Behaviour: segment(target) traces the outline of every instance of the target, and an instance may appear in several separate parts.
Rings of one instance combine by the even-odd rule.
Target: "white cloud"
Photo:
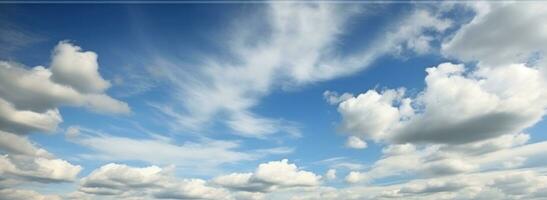
[[[460,152],[471,155],[477,155],[491,152],[509,148],[522,145],[526,143],[529,139],[531,137],[527,134],[519,133],[521,134],[510,134],[504,135],[494,138],[482,141],[479,141],[466,144],[445,146],[441,147],[441,150],[449,152],[453,151]]]
[[[46,150],[37,147],[28,140],[28,138],[16,135],[8,132],[0,131],[0,147],[2,151],[9,154],[35,156],[51,157]]]
[[[81,155],[88,159],[96,159],[120,161],[144,161],[148,163],[168,165],[173,164],[182,169],[190,169],[195,173],[211,173],[211,170],[215,170],[220,164],[232,163],[256,159],[258,156],[254,154],[242,152],[235,150],[240,147],[238,142],[230,141],[206,140],[195,142],[186,142],[179,145],[171,142],[158,139],[142,139],[122,137],[107,135],[101,135],[97,136],[83,136],[74,141],[95,151],[93,154]],[[194,168],[199,165],[199,169]]]
[[[436,161],[432,161],[425,163],[420,167],[422,172],[426,176],[431,176],[435,177],[450,174],[456,174],[474,171],[479,167],[472,162],[470,162],[461,158],[445,158]]]
[[[90,110],[100,113],[126,114],[130,113],[131,112],[129,107],[127,103],[117,100],[105,94],[90,94],[83,97],[85,98],[85,102],[83,106],[87,107]]]
[[[265,198],[278,199],[290,199],[291,197],[298,196],[296,199],[353,199],[357,200],[388,199],[414,199],[418,200],[439,199],[504,199],[541,199],[545,198],[543,190],[546,186],[544,182],[546,177],[545,168],[531,168],[533,169],[505,170],[489,172],[473,173],[462,175],[455,175],[425,179],[417,179],[391,184],[379,185],[351,186],[343,188],[316,187],[314,188],[294,188],[291,190],[278,191],[275,195],[267,196]]]
[[[301,170],[294,164],[290,164],[287,159],[279,161],[272,161],[260,164],[253,173],[234,173],[217,177],[212,181],[217,184],[231,189],[255,192],[268,192],[276,190],[280,188],[299,187],[319,186],[321,177],[311,172]]]
[[[400,95],[392,95],[394,90],[377,91],[372,90],[341,102],[338,109],[343,118],[340,129],[351,136],[391,144],[405,144],[403,145],[391,145],[384,149],[384,157],[378,161],[368,170],[350,172],[346,177],[347,183],[370,182],[388,177],[407,177],[412,174],[422,178],[429,177],[440,178],[466,175],[473,176],[469,181],[483,181],[477,175],[491,171],[536,166],[542,166],[545,162],[540,159],[540,151],[545,148],[543,142],[525,145],[530,135],[519,133],[541,120],[547,107],[547,87],[542,60],[546,45],[541,45],[545,38],[543,23],[545,15],[540,11],[529,12],[524,15],[517,14],[534,8],[542,10],[544,6],[533,4],[488,4],[472,3],[478,13],[472,21],[457,31],[454,37],[444,42],[442,51],[444,55],[464,61],[479,61],[478,66],[472,70],[466,70],[464,66],[447,63],[427,69],[426,88],[414,97],[407,97],[403,91]],[[401,189],[386,191],[372,198],[386,197],[412,199],[427,199],[434,195],[434,199],[495,199],[535,198],[531,193],[541,194],[520,188],[516,197],[488,184],[458,189],[461,193],[450,191],[437,191],[427,194],[428,188],[436,189],[447,188],[443,183],[430,187],[425,184],[413,188],[408,186],[404,194]],[[514,34],[515,30],[532,30],[523,34]],[[408,191],[421,192],[420,196],[410,195]],[[503,22],[507,21],[507,26],[498,26]],[[356,199],[368,199],[361,196]]]
[[[414,147],[409,147],[407,143],[404,145],[393,145],[386,148],[384,150],[385,153],[383,157],[375,162],[366,172],[352,171],[345,178],[346,182],[351,183],[363,182],[368,183],[376,179],[388,177],[398,176],[402,176],[411,171],[419,171],[419,169],[422,165],[420,152],[419,154]]]
[[[361,182],[368,183],[372,183],[376,180],[384,178],[393,177],[401,178],[413,175],[418,178],[439,177],[450,175],[490,171],[539,166],[543,166],[547,162],[541,159],[541,152],[547,149],[546,142],[540,142],[529,144],[524,144],[519,141],[521,136],[506,136],[504,135],[490,140],[472,144],[466,144],[461,146],[447,145],[427,145],[418,149],[412,144],[396,145],[391,145],[383,149],[384,156],[378,160],[367,171],[354,171],[346,176],[346,181],[353,183]],[[488,147],[492,144],[507,140],[507,138],[511,138],[515,140],[508,145],[495,146],[495,148]],[[466,146],[474,146],[479,147],[467,149]]]
[[[39,65],[30,69],[22,65],[12,62],[0,61],[0,122],[3,126],[3,130],[15,132],[19,134],[23,134],[34,131],[53,131],[62,120],[57,107],[65,105],[72,106],[83,106],[93,111],[107,113],[129,113],[130,109],[126,103],[112,98],[104,93],[106,86],[99,90],[87,91],[89,90],[80,90],[79,85],[86,85],[92,87],[97,80],[91,80],[88,78],[79,77],[79,75],[74,76],[78,82],[65,82],[59,83],[52,78],[61,72],[64,77],[69,70],[71,73],[77,73],[83,76],[87,74],[94,79],[102,79],[98,73],[96,60],[92,58],[95,53],[91,52],[79,52],[80,47],[71,44],[66,42],[60,42],[56,48],[56,52],[52,56],[53,64],[49,69]]]
[[[268,192],[274,190],[275,186],[258,181],[254,181],[253,177],[253,173],[230,173],[232,174],[222,175],[214,178],[213,181],[214,183],[222,186],[228,188],[235,190],[255,192]]]
[[[273,161],[266,163],[260,164],[257,169],[254,173],[255,178],[264,182],[274,184],[285,186],[311,186],[318,185],[321,177],[307,171],[299,170],[295,164],[290,164],[287,159],[279,161]]]
[[[367,147],[367,143],[363,140],[355,136],[349,136],[346,143],[346,147],[357,149],[363,149]]]
[[[356,183],[362,181],[363,178],[362,177],[363,175],[359,172],[355,171],[351,171],[345,178],[345,181],[349,183]]]
[[[161,199],[210,199],[214,200],[221,199],[233,199],[230,195],[226,190],[212,187],[206,185],[206,181],[199,179],[191,179],[189,180],[185,180],[174,185],[171,185],[167,188],[155,194],[154,193],[154,197]]]
[[[456,32],[453,38],[444,42],[442,46],[442,52],[447,56],[452,57],[466,61],[479,61],[483,65],[494,66],[526,62],[535,57],[537,53],[545,55],[547,48],[547,7],[544,3],[520,2],[513,3],[477,3],[478,5],[471,5],[477,14],[471,21]]]
[[[326,165],[330,167],[331,168],[343,170],[361,170],[367,167],[363,164],[359,162],[352,160],[351,160],[346,157],[333,157],[316,162],[316,164]]]
[[[429,181],[408,184],[402,187],[401,188],[398,192],[399,193],[421,194],[426,193],[438,193],[442,192],[459,190],[460,189],[467,186],[467,184],[465,183],[460,182],[456,180],[449,181],[445,181],[427,180]]]
[[[442,12],[436,11],[431,11],[427,9],[416,9],[413,13],[406,17],[400,22],[397,30],[386,35],[387,40],[382,44],[380,43],[384,48],[389,49],[390,53],[402,54],[405,50],[420,54],[428,53],[434,49],[431,42],[435,41],[434,34],[428,34],[425,32],[434,33],[442,33],[452,26],[452,21],[449,19],[441,17]]]
[[[327,179],[332,180],[336,179],[336,169],[330,169],[326,172],[325,176]]]
[[[344,120],[339,128],[348,134],[348,147],[366,148],[365,139],[389,144],[382,150],[383,156],[369,168],[345,158],[334,158],[322,163],[332,163],[324,177],[331,180],[336,178],[336,169],[353,169],[346,177],[348,183],[366,182],[370,183],[392,177],[404,178],[395,183],[337,188],[321,186],[321,176],[283,160],[260,164],[254,172],[229,174],[216,177],[210,182],[200,179],[176,179],[171,167],[135,167],[111,163],[98,168],[82,179],[79,191],[65,197],[79,199],[149,199],[156,198],[179,199],[464,199],[542,199],[547,197],[547,170],[536,166],[545,166],[543,155],[547,149],[546,142],[526,143],[530,137],[521,131],[533,125],[543,117],[547,104],[546,85],[539,69],[513,62],[537,50],[542,43],[519,46],[508,40],[499,41],[512,31],[501,31],[490,38],[480,34],[482,45],[470,50],[466,43],[479,24],[484,25],[505,17],[522,17],[514,14],[520,9],[501,4],[501,10],[485,11],[443,45],[444,54],[466,61],[479,60],[479,68],[467,71],[464,66],[447,63],[427,69],[426,88],[414,97],[406,97],[404,89],[378,91],[371,90],[356,96],[326,91],[323,96],[331,104],[341,103],[338,109]],[[255,37],[242,37],[231,46],[238,61],[208,60],[202,76],[182,81],[178,73],[171,74],[184,105],[181,112],[176,108],[162,107],[162,111],[174,117],[179,124],[196,129],[218,115],[227,116],[222,122],[242,136],[263,138],[276,132],[295,130],[284,121],[261,116],[250,111],[262,98],[277,88],[296,87],[349,74],[364,68],[378,56],[388,53],[402,54],[406,49],[421,54],[433,51],[436,38],[423,32],[444,32],[451,24],[428,11],[416,11],[387,33],[374,50],[361,52],[337,59],[331,58],[331,46],[343,32],[343,25],[352,15],[339,18],[340,7],[331,5],[275,4],[269,7],[272,33],[265,41],[254,42]],[[12,63],[4,63],[0,75],[5,75],[7,81],[0,83],[0,126],[23,133],[34,130],[51,131],[62,121],[57,107],[63,105],[83,106],[93,109],[122,113],[129,111],[125,104],[102,93],[111,85],[99,75],[96,54],[62,42],[53,55],[64,57],[53,61],[50,69],[36,67],[30,70]],[[142,161],[164,165],[173,164],[195,171],[211,168],[224,164],[256,159],[259,154],[281,154],[293,151],[287,148],[260,149],[249,152],[238,152],[239,142],[206,139],[178,144],[162,137],[144,138],[130,138],[107,135],[88,135],[80,133],[75,126],[66,131],[78,143],[90,148],[95,152],[85,158],[130,161]],[[0,131],[0,149],[8,154],[0,157],[0,184],[4,183],[4,178],[50,182],[73,180],[80,168],[53,156],[21,136]],[[0,188],[0,199],[61,199],[54,195],[43,195],[32,191]],[[537,32],[522,34],[535,40],[542,39],[543,27],[530,29]],[[73,63],[92,73],[71,70]],[[522,16],[545,18],[543,14],[532,12]],[[51,89],[44,90],[36,83],[51,84]],[[497,47],[504,59],[493,58]],[[35,77],[12,81],[9,77]],[[88,80],[90,84],[79,84],[78,80]],[[35,102],[34,96],[45,100]],[[507,26],[514,29],[516,25],[511,23]],[[517,19],[526,25],[529,21]],[[477,33],[489,33],[483,29]],[[528,39],[516,38],[521,42]]]
[[[260,200],[265,199],[265,194],[259,192],[255,192],[239,191],[240,192],[235,192],[234,195],[235,199],[240,200]]]
[[[362,172],[354,171],[346,176],[346,181],[354,183],[363,181],[367,182],[387,177],[396,176],[400,178],[416,175],[420,178],[434,177],[430,180],[417,184],[420,180],[411,181],[389,190],[383,189],[375,195],[365,195],[366,192],[348,188],[344,194],[354,194],[356,199],[400,198],[413,199],[540,199],[543,194],[538,191],[545,187],[530,178],[513,179],[505,182],[516,187],[513,195],[507,187],[498,187],[493,179],[498,179],[503,174],[510,174],[516,177],[532,177],[523,175],[529,173],[541,180],[545,177],[543,169],[533,169],[523,174],[516,171],[495,171],[516,168],[523,168],[544,165],[539,152],[545,149],[544,141],[525,145],[530,135],[518,133],[532,126],[541,119],[547,106],[544,74],[542,74],[542,64],[533,59],[541,60],[545,50],[543,20],[546,16],[541,10],[545,7],[537,4],[501,4],[489,5],[487,2],[486,7],[477,7],[479,13],[470,24],[457,31],[453,39],[446,41],[443,45],[443,54],[464,61],[479,61],[478,67],[473,70],[467,70],[461,65],[442,64],[435,68],[429,68],[426,80],[426,88],[414,98],[410,98],[406,108],[403,105],[404,95],[389,102],[387,107],[393,111],[395,120],[382,120],[378,123],[374,123],[374,119],[388,114],[378,111],[383,105],[380,100],[372,101],[368,98],[361,98],[363,105],[340,111],[345,120],[341,127],[351,135],[388,143],[402,143],[411,142],[415,144],[429,143],[417,149],[412,144],[392,145],[384,149],[384,157],[375,163],[369,170]],[[465,185],[451,184],[448,179],[469,183]],[[364,94],[380,94],[384,93],[371,90]],[[346,102],[359,105],[354,97]],[[522,15],[517,13],[537,8],[537,9]],[[515,34],[515,30],[521,31],[528,30],[525,34]]]
[[[0,131],[0,152],[5,153],[5,154],[0,155],[0,174],[7,179],[12,179],[16,182],[21,181],[44,182],[44,183],[55,182],[73,181],[82,169],[82,167],[78,165],[74,165],[64,160],[55,158],[55,157],[44,149],[38,148],[25,137],[6,132]]]
[[[10,131],[18,133],[26,133],[30,131],[42,131],[51,132],[56,129],[58,124],[62,122],[62,118],[60,114],[58,109],[51,109],[46,111],[42,113],[35,112],[27,110],[18,110],[14,108],[12,104],[0,98],[0,125],[2,126],[2,130]]]
[[[180,143],[155,135],[143,138],[133,138],[117,136],[99,133],[94,133],[90,130],[81,127],[79,136],[75,138],[71,138],[71,141],[91,149],[93,153],[79,154],[81,158],[93,160],[122,161],[143,161],[147,163],[154,164],[168,165],[173,164],[180,170],[184,170],[195,175],[208,175],[219,173],[225,164],[232,164],[254,160],[270,155],[274,155],[287,154],[292,152],[293,148],[284,147],[249,149],[243,150],[239,141],[235,141],[215,140],[207,138],[201,138],[196,141],[187,141]],[[198,169],[194,166],[200,166]]]
[[[341,130],[345,132],[358,137],[380,141],[403,143],[407,142],[457,144],[468,143],[520,132],[538,122],[544,114],[547,103],[547,85],[537,69],[527,67],[521,64],[494,68],[481,68],[474,71],[466,72],[464,66],[444,63],[438,66],[427,69],[426,88],[416,98],[403,98],[404,90],[386,90],[380,93],[370,90],[365,93],[340,103],[338,110],[343,118]]]
[[[163,177],[163,169],[156,166],[153,166],[141,168],[134,168],[124,165],[109,163],[111,164],[104,165],[90,173],[89,175],[81,179],[81,186],[80,191],[91,193],[97,192],[100,193],[105,191],[99,189],[111,189],[113,193],[122,192],[130,189],[134,187],[136,188],[143,187],[141,188],[151,187],[157,184]]]
[[[219,188],[215,188],[207,185],[206,181],[199,179],[177,179],[173,177],[172,169],[168,168],[162,168],[155,166],[145,167],[141,168],[118,164],[110,163],[99,168],[90,173],[88,176],[81,179],[81,185],[79,191],[83,192],[87,194],[103,196],[116,196],[116,198],[121,198],[128,199],[136,197],[167,199],[230,199],[229,193],[223,189]]]
[[[52,74],[51,79],[55,82],[65,85],[68,85],[77,90],[83,93],[101,93],[110,86],[110,83],[102,78],[98,71],[97,53],[90,51],[84,51],[78,46],[76,46],[66,41],[60,41],[53,51],[50,71],[51,70]]]
[[[239,199],[263,199],[268,195],[276,192],[293,188],[311,188],[319,186],[319,181],[320,177],[312,173],[298,169],[294,164],[290,164],[285,160],[260,164],[253,173],[233,173],[217,177],[210,181],[199,179],[182,179],[176,178],[172,167],[168,167],[162,168],[157,166],[139,167],[133,167],[121,164],[110,163],[92,171],[89,175],[81,179],[79,191],[65,196],[83,199],[87,198],[94,199]]]
[[[364,138],[378,140],[384,137],[386,130],[397,122],[398,122],[401,114],[398,108],[392,106],[393,102],[401,97],[405,90],[388,90],[380,94],[373,90],[370,90],[365,93],[358,96],[350,98],[340,103],[338,110],[344,119],[340,128],[344,131],[353,133],[358,140],[360,136]]]
[[[66,129],[65,134],[65,136],[68,138],[75,138],[80,135],[80,127],[78,126],[70,126]]]
[[[28,199],[37,200],[59,200],[63,199],[60,196],[56,195],[45,195],[31,190],[13,189],[0,189],[0,200],[30,200]]]
[[[323,93],[324,100],[325,99],[329,104],[333,105],[337,104],[348,99],[353,97],[353,95],[349,93],[344,93],[341,95],[334,91],[330,91],[328,90]]]

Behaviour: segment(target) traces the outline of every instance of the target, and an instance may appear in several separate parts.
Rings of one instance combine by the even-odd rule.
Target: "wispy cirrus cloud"
[[[429,50],[431,39],[424,40],[423,33],[443,33],[451,24],[450,20],[433,17],[437,15],[427,9],[417,9],[403,20],[386,28],[386,34],[373,39],[374,41],[370,47],[357,48],[354,52],[342,53],[337,50],[336,45],[348,32],[348,23],[353,17],[366,15],[368,7],[333,4],[280,4],[272,3],[261,8],[264,12],[263,20],[243,20],[237,23],[234,29],[228,32],[227,47],[228,56],[224,56],[219,59],[210,55],[205,57],[200,62],[186,65],[199,66],[197,70],[188,70],[172,61],[162,59],[158,66],[164,66],[165,75],[175,89],[174,95],[176,102],[169,106],[162,106],[160,110],[167,115],[175,117],[177,126],[192,130],[199,130],[205,125],[218,122],[234,130],[234,134],[250,137],[262,138],[277,132],[289,132],[295,128],[281,120],[259,115],[253,112],[253,108],[257,107],[261,99],[276,90],[299,87],[348,75],[366,68],[379,57],[388,54],[398,54],[404,51],[411,51],[424,53]]]
[[[70,131],[74,132],[77,128],[79,135],[69,138],[69,140],[90,149],[92,153],[84,153],[79,156],[85,159],[115,161],[141,161],[147,163],[161,165],[174,165],[181,171],[189,175],[209,175],[221,172],[224,165],[253,161],[259,159],[272,155],[280,155],[292,153],[294,148],[285,147],[263,148],[253,149],[243,148],[241,141],[233,140],[216,140],[204,137],[194,140],[181,142],[156,135],[151,135],[139,138],[112,135],[99,132],[84,128],[72,126]]]

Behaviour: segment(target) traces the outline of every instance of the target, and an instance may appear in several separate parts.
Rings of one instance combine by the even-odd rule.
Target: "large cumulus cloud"
[[[79,47],[66,41],[62,41],[55,47],[50,68],[39,66],[29,68],[21,64],[7,61],[0,61],[0,122],[3,130],[11,131],[19,134],[23,134],[34,131],[53,131],[62,120],[58,106],[81,106],[93,111],[103,113],[125,114],[130,112],[129,106],[124,102],[114,99],[103,92],[111,85],[102,78],[98,72],[97,56],[94,52],[84,51]]]
[[[538,122],[544,114],[547,107],[547,85],[539,70],[522,64],[515,64],[502,67],[490,68],[480,68],[476,70],[467,70],[464,65],[458,65],[450,63],[443,63],[436,67],[431,67],[426,70],[428,74],[425,79],[426,88],[415,97],[404,96],[404,89],[379,91],[372,90],[341,102],[338,109],[343,118],[341,130],[357,137],[392,143],[431,143],[460,144],[483,140],[507,134],[518,133]]]

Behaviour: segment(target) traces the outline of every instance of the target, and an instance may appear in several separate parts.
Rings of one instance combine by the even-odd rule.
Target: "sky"
[[[115,199],[232,199],[237,200],[284,199],[547,199],[547,123],[543,120],[547,107],[547,4],[540,2],[473,1],[451,2],[335,2],[260,1],[240,2],[87,3],[3,2],[0,8],[0,200]]]

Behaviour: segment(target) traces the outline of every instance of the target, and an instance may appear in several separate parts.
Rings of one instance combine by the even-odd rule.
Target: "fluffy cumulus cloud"
[[[111,163],[100,167],[92,172],[86,177],[81,180],[81,186],[80,191],[88,193],[107,195],[121,194],[123,192],[129,190],[133,187],[137,188],[141,187],[144,188],[153,186],[164,176],[163,169],[156,166],[153,166],[141,168],[131,168],[129,166]]]
[[[451,174],[439,177],[415,179],[399,183],[383,185],[351,186],[340,188],[316,185],[283,187],[269,190],[257,190],[263,182],[256,180],[251,187],[249,180],[253,178],[254,173],[230,174],[218,177],[210,181],[199,179],[179,179],[172,176],[170,167],[162,168],[156,166],[142,167],[132,167],[125,165],[111,163],[101,167],[82,179],[79,191],[63,197],[79,197],[79,199],[206,199],[328,199],[466,199],[540,199],[545,198],[544,190],[547,186],[544,181],[547,176],[545,168],[503,169],[491,171]],[[402,153],[405,147],[398,148],[392,147],[390,151]],[[272,163],[283,163],[283,161],[273,161]]]
[[[435,178],[452,175],[475,173],[479,173],[491,171],[541,166],[545,164],[541,159],[541,154],[547,147],[545,142],[541,142],[525,144],[528,136],[521,134],[510,136],[505,135],[496,138],[469,144],[457,145],[429,145],[420,147],[410,144],[386,146],[383,150],[383,157],[375,162],[370,168],[364,171],[352,171],[346,177],[346,181],[350,183],[373,183],[378,180],[396,177],[402,178],[412,175],[419,178]]]
[[[14,62],[0,61],[0,123],[5,130],[23,134],[33,131],[53,131],[62,120],[58,107],[63,105],[74,106],[82,106],[96,112],[117,113],[126,113],[130,112],[128,105],[105,94],[104,90],[111,86],[98,73],[97,55],[91,51],[83,52],[80,47],[62,40],[55,48],[50,68],[39,66],[30,68]],[[84,85],[93,89],[82,89]],[[70,81],[65,77],[74,77]]]
[[[52,74],[51,79],[55,82],[65,85],[69,85],[73,88],[83,93],[99,93],[110,87],[110,83],[102,78],[98,71],[97,53],[89,51],[84,51],[79,47],[66,42],[60,42],[55,48],[53,52],[51,67]]]
[[[546,81],[537,69],[520,64],[516,64],[494,68],[481,68],[472,71],[467,69],[462,65],[443,63],[436,67],[431,67],[426,70],[428,74],[425,79],[426,88],[415,97],[404,97],[404,90],[387,90],[379,92],[372,90],[341,102],[338,109],[343,118],[341,130],[359,138],[398,143],[428,143],[461,144],[497,137],[503,135],[517,133],[537,123],[543,116],[547,107],[547,86]]]
[[[130,109],[127,104],[105,94],[105,90],[110,86],[109,82],[102,79],[98,72],[97,55],[93,52],[84,52],[81,48],[63,40],[55,47],[50,68],[39,66],[31,68],[9,61],[0,61],[0,187],[1,199],[62,199],[56,195],[45,195],[35,191],[14,188],[31,184],[44,184],[74,181],[81,170],[81,166],[72,164],[65,160],[58,158],[44,149],[31,142],[26,134],[33,132],[53,132],[63,120],[58,107],[63,106],[81,106],[97,112],[118,113],[128,113]]]
[[[67,182],[75,180],[78,173],[82,170],[82,166],[74,165],[64,160],[56,158],[50,153],[32,143],[25,137],[2,131],[0,131],[0,161],[0,188],[11,187],[26,182],[54,183],[57,182]],[[22,195],[26,192],[21,192]]]
[[[67,196],[76,196],[80,198],[101,199],[107,198],[118,199],[136,199],[140,198],[151,199],[262,199],[270,193],[279,190],[286,190],[292,188],[302,188],[319,186],[321,177],[310,172],[298,169],[295,164],[291,164],[286,160],[281,160],[260,164],[253,173],[236,173],[219,176],[209,181],[201,179],[185,179],[175,178],[173,165],[162,168],[157,166],[139,167],[133,167],[121,164],[110,163],[99,168],[93,171],[87,176],[81,179],[78,191]]]
[[[131,167],[126,165],[110,163],[95,170],[81,180],[79,191],[84,193],[89,197],[95,197],[108,198],[108,196],[116,198],[137,198],[180,199],[230,199],[229,194],[223,189],[209,186],[205,180],[197,179],[177,179],[173,177],[173,171],[171,167],[161,168],[157,166],[141,167]]]
[[[305,187],[318,186],[320,183],[321,176],[320,176],[308,171],[301,170],[294,164],[290,164],[287,159],[279,161],[273,161],[266,163],[260,164],[256,170],[252,173],[234,173],[217,177],[214,180],[215,183],[234,190],[238,190],[254,192],[266,192],[275,190],[280,188],[299,187]]]

